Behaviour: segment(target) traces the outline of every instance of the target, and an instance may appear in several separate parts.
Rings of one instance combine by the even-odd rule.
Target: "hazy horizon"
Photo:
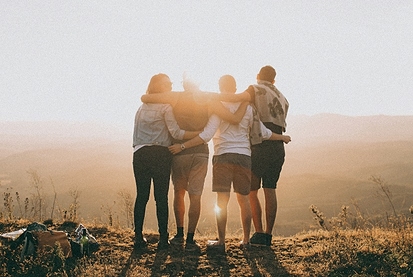
[[[142,95],[151,76],[162,71],[170,76],[175,90],[182,89],[181,81],[184,72],[201,84],[201,89],[216,91],[218,79],[222,74],[231,74],[237,79],[239,93],[254,81],[259,68],[270,63],[277,71],[276,84],[290,102],[290,115],[313,115],[323,113],[341,114],[346,116],[391,115],[412,115],[413,91],[413,16],[413,2],[309,2],[304,0],[281,2],[265,0],[259,1],[178,1],[145,1],[108,2],[67,1],[63,4],[51,1],[5,2],[0,12],[0,32],[3,38],[0,45],[0,121],[54,121],[99,122],[127,127],[131,126]]]
[[[290,129],[293,141],[286,146],[286,160],[279,184],[279,211],[276,224],[276,233],[284,235],[299,232],[313,224],[312,215],[308,208],[311,204],[317,205],[327,216],[336,216],[342,205],[352,206],[356,204],[364,207],[370,215],[384,210],[383,203],[376,194],[378,189],[368,179],[373,175],[383,177],[390,187],[396,208],[404,212],[413,202],[413,160],[413,116],[365,116],[352,117],[322,114],[313,116],[292,116]],[[19,192],[22,198],[31,194],[28,170],[36,170],[43,179],[46,192],[51,193],[51,180],[55,186],[58,196],[58,205],[64,208],[71,199],[67,191],[76,188],[83,192],[80,198],[82,218],[102,218],[106,215],[102,209],[117,199],[118,189],[127,189],[134,197],[135,193],[132,165],[132,125],[130,131],[109,127],[104,124],[79,124],[56,122],[54,124],[26,122],[22,124],[0,122],[0,191]],[[199,228],[202,232],[215,230],[215,221],[213,217],[213,204],[216,196],[211,192],[211,164],[209,164],[208,176],[205,184],[202,217]],[[238,230],[239,218],[235,197],[231,197],[231,217],[228,228]],[[152,201],[148,206],[148,214],[152,214],[154,205]],[[172,211],[170,224],[174,224]],[[147,226],[156,226],[153,221]]]
[[[217,91],[219,76],[232,74],[237,82],[237,91],[241,92],[254,82],[260,67],[271,64],[277,70],[276,85],[290,103],[287,131],[293,140],[286,148],[286,160],[279,186],[279,211],[275,229],[281,233],[295,232],[313,220],[307,206],[314,203],[331,216],[336,215],[342,205],[351,205],[355,199],[374,211],[381,210],[368,179],[371,174],[380,174],[393,185],[397,205],[402,210],[413,201],[412,175],[413,137],[413,1],[295,1],[248,0],[210,1],[162,1],[158,0],[126,1],[34,1],[26,2],[4,1],[0,14],[0,171],[0,189],[5,190],[10,186],[22,193],[31,194],[27,170],[38,170],[48,186],[49,177],[55,184],[63,208],[70,199],[66,190],[77,187],[84,189],[81,201],[83,216],[91,209],[96,216],[105,216],[100,207],[111,203],[120,187],[127,188],[135,195],[132,165],[132,137],[134,117],[151,76],[161,72],[170,75],[174,90],[181,90],[183,73],[198,82],[202,90]],[[213,196],[208,178],[204,192],[206,204],[199,224],[215,230],[215,220],[211,216]]]

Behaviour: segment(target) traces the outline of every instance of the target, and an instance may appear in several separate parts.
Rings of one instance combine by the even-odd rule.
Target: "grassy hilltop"
[[[156,225],[153,197],[149,200],[144,227],[150,243],[146,252],[133,253],[133,205],[136,193],[132,167],[131,130],[118,130],[109,126],[99,126],[84,124],[65,124],[61,122],[0,122],[0,193],[4,202],[0,205],[0,233],[14,231],[27,226],[31,222],[51,218],[54,223],[49,229],[64,230],[72,234],[73,228],[65,223],[84,224],[100,243],[100,249],[88,258],[62,258],[58,247],[21,261],[19,257],[21,247],[12,249],[9,241],[0,239],[0,276],[281,276],[413,276],[413,182],[413,116],[383,116],[349,117],[336,115],[290,116],[288,132],[294,140],[286,148],[286,160],[277,190],[279,208],[271,247],[242,250],[238,245],[241,236],[238,207],[234,195],[229,202],[226,254],[207,252],[206,241],[216,237],[214,208],[215,196],[211,190],[211,169],[208,173],[203,196],[202,210],[196,237],[201,246],[200,253],[186,252],[179,248],[171,248],[166,251],[156,251],[157,238]],[[170,191],[170,232],[174,230],[171,186]]]
[[[288,237],[274,237],[272,247],[253,247],[247,250],[239,248],[239,234],[228,235],[225,253],[210,252],[206,247],[206,240],[215,238],[214,235],[198,237],[201,248],[200,252],[188,252],[178,246],[171,246],[168,250],[156,251],[158,236],[152,232],[147,234],[149,245],[148,249],[138,252],[133,252],[133,230],[103,226],[86,225],[90,233],[94,235],[100,244],[100,249],[89,257],[65,259],[59,255],[59,248],[52,249],[21,261],[19,257],[21,246],[14,250],[10,248],[9,242],[2,240],[0,247],[0,276],[413,276],[413,236],[411,223],[408,218],[399,218],[391,228],[381,228],[349,229],[330,225],[329,230],[312,231]],[[2,233],[23,227],[29,222],[0,222],[0,232]],[[65,229],[70,235],[71,231],[64,225],[52,225],[49,229]]]

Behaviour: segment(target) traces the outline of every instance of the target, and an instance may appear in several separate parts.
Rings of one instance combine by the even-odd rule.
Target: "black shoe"
[[[189,241],[187,239],[185,247],[186,252],[187,251],[200,251],[200,246],[195,240]]]
[[[170,241],[171,244],[174,245],[183,245],[184,243],[184,237],[182,236],[175,235]]]
[[[250,240],[250,244],[254,246],[268,246],[268,234],[264,233],[261,233],[255,232],[251,238]],[[271,234],[270,236],[272,237]]]
[[[170,243],[168,239],[161,238],[158,243],[157,248],[157,250],[161,250],[168,249],[170,245]]]
[[[266,234],[266,246],[271,246],[272,242],[272,235],[270,234]]]
[[[143,249],[147,247],[147,242],[146,238],[143,237],[143,238],[136,240],[135,241],[134,245],[134,249],[138,250],[139,249]]]

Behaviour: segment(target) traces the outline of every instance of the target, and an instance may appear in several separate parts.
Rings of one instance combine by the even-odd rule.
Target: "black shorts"
[[[251,148],[252,173],[251,182],[251,190],[258,190],[261,186],[261,184],[263,188],[270,188],[275,189],[277,185],[285,158],[285,154],[284,143],[281,141],[264,141],[260,144],[254,145]]]
[[[242,195],[247,195],[250,193],[251,179],[251,157],[246,155],[239,154],[233,153],[225,153],[225,154],[213,156],[213,181],[212,190],[215,192],[230,192],[231,188],[231,183],[233,183],[234,191]]]

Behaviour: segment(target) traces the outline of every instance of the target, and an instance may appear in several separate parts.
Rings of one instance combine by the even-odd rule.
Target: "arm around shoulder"
[[[141,101],[144,103],[155,103],[170,104],[173,106],[175,105],[178,99],[179,94],[172,92],[166,92],[164,93],[160,93],[146,94],[141,96]]]
[[[251,99],[250,94],[247,89],[245,92],[234,94],[219,94],[218,98],[220,101],[229,102],[242,102],[247,101],[248,103]]]
[[[209,109],[210,114],[215,114],[220,118],[225,121],[229,122],[231,124],[239,124],[244,116],[248,105],[248,102],[242,102],[235,113],[231,113],[222,103],[218,101],[213,101],[215,102],[210,102]]]
[[[199,135],[198,135],[193,138],[192,139],[181,144],[174,144],[168,147],[169,151],[173,154],[177,154],[186,149],[189,148],[205,143],[204,140],[201,139]]]
[[[273,133],[272,133],[270,138],[268,139],[271,140],[280,140],[287,144],[290,142],[291,142],[291,137],[288,135],[284,135]]]

